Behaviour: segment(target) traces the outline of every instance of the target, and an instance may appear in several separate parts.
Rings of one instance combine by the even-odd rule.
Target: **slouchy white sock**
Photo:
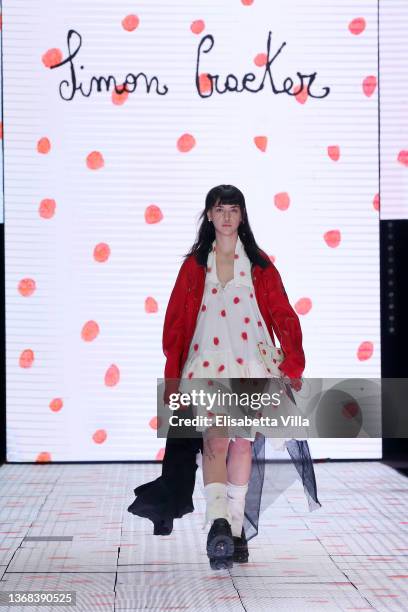
[[[236,485],[227,481],[227,493],[229,509],[231,514],[231,529],[232,535],[240,538],[243,524],[245,504],[245,499],[248,488],[248,483],[241,485]]]
[[[212,523],[217,518],[225,518],[231,525],[231,514],[228,506],[227,491],[226,483],[215,482],[209,483],[204,487],[204,491],[206,502],[206,506],[205,521],[202,528],[205,529],[208,522]]]

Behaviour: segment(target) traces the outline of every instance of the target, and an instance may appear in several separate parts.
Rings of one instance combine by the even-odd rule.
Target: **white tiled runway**
[[[191,612],[288,610],[292,612],[321,611],[408,610],[408,479],[386,466],[376,462],[353,463],[319,463],[315,466],[321,509],[309,514],[300,483],[295,483],[261,516],[259,535],[249,542],[251,562],[218,572],[210,569],[205,549],[206,533],[201,530],[204,507],[200,469],[194,497],[195,512],[175,521],[171,536],[153,536],[153,523],[127,513],[127,507],[134,499],[133,488],[161,474],[161,466],[153,464],[4,465],[0,469],[0,591],[76,590],[77,607],[0,606],[0,611],[62,610],[95,611],[181,610]],[[182,545],[186,540],[189,546],[186,553]]]

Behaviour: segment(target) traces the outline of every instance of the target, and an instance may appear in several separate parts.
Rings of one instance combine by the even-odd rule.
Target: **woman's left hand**
[[[301,390],[302,386],[303,383],[302,378],[294,378],[296,379],[291,379],[290,383],[292,388],[297,392]]]
[[[295,390],[296,392],[300,391],[302,387],[303,381],[301,377],[295,378],[290,378],[286,375],[283,375],[283,380],[289,384],[290,384],[291,388]]]

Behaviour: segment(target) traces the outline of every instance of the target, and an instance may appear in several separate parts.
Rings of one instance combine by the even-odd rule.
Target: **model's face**
[[[240,223],[242,219],[241,211],[239,205],[229,204],[224,204],[216,203],[208,212],[208,219],[212,221],[214,226],[215,231],[223,235],[232,235],[237,232]]]

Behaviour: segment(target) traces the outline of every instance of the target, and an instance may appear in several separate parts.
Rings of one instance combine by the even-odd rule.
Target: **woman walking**
[[[166,357],[165,378],[167,382],[164,399],[167,404],[175,381],[182,379],[182,384],[197,379],[244,379],[283,377],[290,379],[292,386],[298,389],[305,364],[299,319],[290,304],[278,271],[264,251],[258,247],[249,224],[244,195],[232,185],[221,185],[211,189],[207,195],[196,242],[186,255],[180,270],[167,307],[163,331],[163,349]],[[264,443],[263,436],[230,437],[215,427],[203,427],[201,445],[188,440],[171,445],[167,439],[162,477],[134,490],[139,497],[129,508],[130,512],[151,518],[155,524],[155,533],[172,530],[172,519],[194,509],[190,501],[196,468],[195,453],[201,450],[206,511],[204,527],[210,526],[207,538],[207,553],[212,569],[229,568],[235,562],[248,562],[248,547],[244,524],[245,516],[256,529],[263,478],[259,479],[259,462],[263,455],[255,445],[256,439]],[[298,448],[295,441],[289,451],[309,496],[318,506],[313,468],[306,442]],[[181,464],[186,476],[185,489],[178,492],[179,507],[160,513],[172,495],[171,488],[176,481],[171,468]],[[260,356],[259,343],[274,350],[274,332],[280,343],[276,363],[269,363]],[[252,497],[249,504],[246,496],[250,487]]]

